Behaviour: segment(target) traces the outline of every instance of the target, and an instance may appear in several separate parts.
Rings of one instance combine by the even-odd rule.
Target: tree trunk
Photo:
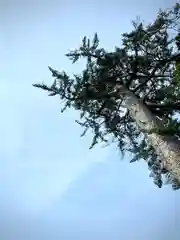
[[[132,117],[136,122],[139,128],[143,131],[144,131],[147,137],[147,140],[151,143],[157,154],[161,159],[163,163],[163,165],[173,176],[180,184],[180,142],[175,136],[163,135],[153,132],[150,131],[154,129],[154,128],[159,129],[163,129],[164,125],[162,121],[154,115],[142,101],[134,95],[134,93],[122,86],[118,86],[117,88],[121,96],[123,96],[124,102],[126,107],[129,111]]]

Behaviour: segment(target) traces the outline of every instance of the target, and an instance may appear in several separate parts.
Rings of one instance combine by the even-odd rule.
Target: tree
[[[82,43],[80,47],[66,54],[74,63],[81,58],[86,59],[86,68],[79,74],[75,74],[71,78],[65,71],[61,72],[49,67],[54,79],[52,86],[48,86],[43,83],[39,84],[33,84],[34,87],[40,88],[49,92],[49,96],[59,95],[64,104],[62,111],[63,113],[68,107],[80,111],[80,115],[81,121],[76,121],[84,128],[83,137],[89,129],[93,130],[94,135],[91,147],[100,142],[108,142],[110,140],[117,143],[123,155],[127,151],[132,153],[133,157],[130,163],[143,158],[146,162],[156,185],[160,188],[165,180],[172,185],[172,189],[180,189],[180,122],[176,116],[180,111],[180,59],[179,46],[180,32],[178,28],[180,16],[180,4],[177,3],[172,9],[164,11],[160,10],[155,21],[151,24],[146,25],[140,21],[133,21],[133,30],[129,33],[122,34],[122,45],[111,52],[99,47],[99,40],[96,33],[92,41],[86,37],[83,38]]]

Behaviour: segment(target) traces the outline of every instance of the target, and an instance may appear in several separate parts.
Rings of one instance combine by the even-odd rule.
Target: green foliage
[[[180,69],[179,38],[180,32],[176,32],[176,37],[171,37],[169,30],[177,31],[180,17],[180,5],[177,3],[173,9],[166,11],[160,11],[156,19],[153,23],[146,26],[141,22],[133,22],[133,30],[129,33],[122,34],[122,47],[115,47],[114,52],[109,52],[102,48],[99,48],[99,40],[96,32],[92,41],[86,37],[82,38],[82,43],[79,48],[69,52],[65,55],[74,63],[82,58],[86,59],[86,68],[79,74],[75,74],[72,78],[65,72],[59,72],[50,67],[54,81],[52,85],[48,86],[44,84],[34,84],[33,86],[40,88],[49,92],[49,96],[59,95],[64,104],[62,112],[72,107],[80,112],[80,120],[76,121],[84,128],[83,137],[90,128],[93,131],[94,135],[91,147],[100,142],[108,142],[110,138],[117,143],[123,155],[127,150],[134,155],[131,162],[143,159],[147,162],[155,183],[159,187],[163,186],[162,175],[167,175],[167,171],[161,167],[161,162],[151,145],[147,142],[146,137],[136,125],[135,121],[130,115],[128,111],[123,104],[123,99],[116,90],[117,83],[123,85],[131,91],[146,104],[149,109],[158,117],[162,118],[165,124],[165,129],[158,134],[176,135],[180,138],[180,124],[174,117],[175,114],[180,113]],[[174,189],[178,188],[179,185],[173,179]],[[153,131],[160,131],[155,129]]]

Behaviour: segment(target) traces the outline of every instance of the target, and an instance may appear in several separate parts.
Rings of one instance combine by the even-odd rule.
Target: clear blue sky
[[[101,41],[101,45],[110,50],[116,45],[120,44],[121,33],[131,30],[131,20],[135,19],[137,15],[148,22],[153,20],[159,8],[172,6],[175,0],[140,0],[80,1],[46,1],[0,0],[0,55],[0,104],[1,108],[0,131],[0,240],[82,240],[101,240],[127,240],[157,240],[180,239],[180,212],[179,208],[180,192],[173,192],[168,186],[160,190],[156,188],[148,177],[148,171],[143,162],[130,165],[127,159],[122,162],[119,155],[114,146],[107,148],[97,147],[89,152],[88,147],[91,141],[91,136],[80,139],[81,129],[74,121],[78,113],[70,111],[61,116],[59,98],[48,98],[46,94],[32,87],[32,83],[43,81],[50,83],[52,79],[47,66],[50,65],[60,70],[64,69],[71,73],[81,71],[82,63],[73,65],[64,55],[68,50],[77,46],[84,35],[91,36],[97,31]]]

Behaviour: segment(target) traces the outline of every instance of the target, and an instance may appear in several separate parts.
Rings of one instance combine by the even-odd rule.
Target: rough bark
[[[163,122],[152,113],[145,104],[130,91],[126,89],[122,86],[118,86],[119,93],[123,96],[124,102],[126,107],[129,111],[132,117],[136,122],[139,128],[144,132],[147,137],[147,138],[152,145],[156,152],[161,158],[163,165],[173,176],[180,184],[180,141],[174,136],[165,135],[161,135],[155,132],[153,132],[153,129],[161,129],[165,128]]]

